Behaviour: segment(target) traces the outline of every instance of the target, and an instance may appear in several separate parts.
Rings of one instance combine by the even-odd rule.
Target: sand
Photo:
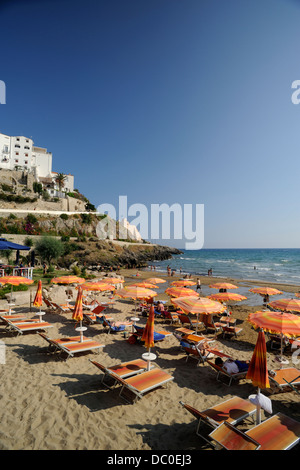
[[[91,325],[85,334],[105,345],[99,354],[87,353],[76,356],[65,361],[47,352],[47,344],[37,333],[30,333],[19,336],[12,336],[1,326],[0,339],[5,345],[5,364],[1,364],[0,399],[0,450],[149,450],[190,451],[211,448],[195,434],[196,421],[178,402],[183,401],[202,411],[235,395],[245,398],[256,391],[251,382],[244,380],[229,387],[216,381],[216,373],[208,364],[196,366],[196,361],[190,358],[186,363],[186,357],[179,347],[179,341],[172,335],[156,345],[152,350],[157,356],[156,365],[173,375],[174,379],[167,387],[150,392],[134,404],[126,404],[119,396],[119,389],[110,390],[101,385],[101,374],[89,360],[95,359],[107,366],[141,357],[146,350],[141,344],[129,344],[122,334],[107,334],[102,325]],[[218,338],[215,344],[224,352],[241,359],[250,359],[258,335],[246,320],[249,312],[257,310],[257,306],[246,306],[241,303],[232,307],[232,314],[243,329],[237,339],[225,340]],[[300,396],[294,392],[271,394],[273,414],[280,411],[300,421]],[[74,331],[75,324],[70,312],[63,315],[48,313],[43,318],[53,326],[47,333],[53,338],[77,334]],[[111,313],[117,320],[130,318],[134,313],[134,305],[131,301],[117,300]],[[155,319],[155,330],[163,329],[173,332],[176,327]],[[268,351],[268,365],[269,369],[279,367],[275,360],[276,353]],[[158,272],[140,271],[140,279],[151,277],[167,277]],[[128,283],[136,280],[135,271],[123,271]],[[28,305],[15,309],[19,311],[25,311],[28,318],[34,317],[36,308],[30,314]],[[299,291],[299,286],[283,286],[286,293]],[[201,277],[202,284],[209,284],[216,279]],[[229,279],[242,285],[252,285],[249,281]],[[165,289],[177,276],[170,278],[164,285]],[[146,318],[140,316],[140,325],[145,324]],[[241,430],[251,426],[246,423],[241,425]],[[161,293],[160,298],[169,298]]]

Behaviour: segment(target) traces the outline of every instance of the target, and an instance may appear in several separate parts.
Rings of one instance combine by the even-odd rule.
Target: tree
[[[38,255],[41,257],[42,261],[47,261],[50,267],[52,260],[56,259],[63,254],[64,250],[64,246],[61,240],[49,236],[45,236],[36,242],[35,249]]]
[[[62,173],[58,173],[55,177],[54,179],[56,184],[58,184],[59,190],[61,191],[65,184],[65,180],[67,179],[67,176]]]

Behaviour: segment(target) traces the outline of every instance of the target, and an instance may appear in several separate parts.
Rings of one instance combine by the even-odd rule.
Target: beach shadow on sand
[[[80,374],[69,374],[63,373],[61,374],[50,374],[54,377],[61,377],[64,381],[57,384],[53,384],[54,387],[58,387],[65,393],[67,398],[74,400],[81,406],[85,406],[92,412],[97,412],[95,411],[110,409],[116,406],[120,406],[123,403],[119,397],[119,387],[111,390],[102,385],[100,375]],[[71,380],[64,380],[69,379]]]

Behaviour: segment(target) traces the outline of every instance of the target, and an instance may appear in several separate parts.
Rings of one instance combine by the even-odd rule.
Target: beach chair
[[[207,334],[210,330],[211,331],[215,333],[218,333],[222,331],[222,326],[220,323],[216,322],[214,322],[212,315],[206,315],[202,314],[199,316],[199,320],[202,322],[206,332]]]
[[[154,333],[154,342],[164,340],[167,336],[171,336],[172,334],[172,333],[162,330],[163,331],[155,332]],[[135,331],[134,331],[133,335],[136,336],[137,339],[141,340],[142,334],[143,336],[144,327],[139,326],[137,325],[133,325]]]
[[[207,359],[207,363],[217,372],[216,380],[224,384],[229,386],[231,385],[233,381],[238,381],[246,377],[247,373],[247,371],[240,372],[233,374],[229,374],[228,372],[218,365]],[[223,357],[226,357],[232,359],[231,357],[224,354],[217,354]],[[226,377],[225,381],[221,379]],[[227,384],[226,379],[228,379],[228,383]]]
[[[17,321],[24,320],[26,319],[26,315],[22,314],[10,314],[12,315],[1,314],[0,317],[0,319],[4,325],[8,325],[8,321]]]
[[[175,335],[180,341],[180,345],[181,349],[185,352],[187,356],[186,361],[191,357],[197,360],[197,366],[200,362],[204,364],[206,360],[206,358],[213,355],[213,350],[206,347],[207,355],[203,355],[197,347],[197,344],[202,341],[212,344],[215,340],[209,340],[204,336],[197,335],[193,334],[183,334],[180,338],[176,333]]]
[[[55,313],[63,314],[68,313],[70,313],[72,310],[70,305],[68,304],[63,304],[61,305],[54,302],[51,302],[54,309],[55,309]]]
[[[165,310],[164,313],[164,317],[166,320],[170,320],[171,324],[178,323],[180,322],[179,317],[177,313],[168,311],[169,310]]]
[[[208,432],[215,429],[224,422],[230,423],[231,425],[235,425],[251,417],[253,418],[256,412],[256,406],[249,401],[236,396],[231,398],[212,407],[208,408],[201,412],[189,405],[181,401],[179,403],[197,419],[197,423],[196,434],[205,440],[210,443],[211,441],[208,437]]]
[[[57,310],[56,309],[56,308],[50,300],[44,297],[43,296],[43,301],[48,309],[51,311]]]
[[[171,375],[164,371],[158,368],[153,369],[134,376],[123,379],[116,374],[111,371],[111,375],[121,386],[119,396],[129,403],[135,403],[136,400],[141,398],[148,392],[163,386],[175,379]]]
[[[233,337],[233,336],[237,338],[237,335],[241,333],[243,329],[243,328],[232,326],[226,325],[221,323],[216,326],[221,326],[222,333],[222,337],[225,338],[226,336]]]
[[[70,357],[74,357],[74,355],[80,353],[84,352],[97,350],[99,353],[100,349],[105,346],[97,342],[88,338],[84,337],[82,343],[80,340],[80,336],[74,337],[54,339],[49,338],[44,335],[39,335],[43,338],[53,347],[55,352],[57,351],[61,353],[65,353],[67,355],[66,360]]]
[[[239,430],[227,422],[222,423],[220,426],[210,433],[209,437],[218,445],[218,448],[229,450],[289,450],[295,446],[300,441],[300,423],[282,413],[278,413],[273,416],[245,432]]]
[[[191,319],[188,315],[182,314],[178,314],[179,320],[182,325],[182,326],[186,325],[186,324],[190,326],[190,328],[196,328],[197,324],[198,323],[198,328],[199,328],[203,325],[200,321],[198,322],[197,319]]]
[[[90,360],[92,364],[96,366],[103,373],[101,382],[107,387],[111,389],[118,383],[115,379],[111,374],[112,373],[119,376],[122,379],[124,379],[143,372],[147,370],[147,362],[142,359],[138,359],[127,362],[122,363],[114,366],[106,367],[97,361]],[[149,365],[151,369],[155,367],[154,363]]]
[[[17,321],[6,320],[7,322],[7,328],[9,331],[13,333],[17,333],[17,335],[21,335],[25,332],[31,332],[48,329],[53,327],[53,325],[49,324],[50,323],[44,321],[28,320],[15,320]]]
[[[295,389],[300,391],[300,370],[293,367],[289,367],[291,368],[276,369],[268,372],[270,384],[274,392],[286,392],[291,391],[291,389],[295,391]]]

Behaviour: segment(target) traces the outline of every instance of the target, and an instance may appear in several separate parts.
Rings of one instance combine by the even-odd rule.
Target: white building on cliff
[[[57,172],[52,172],[52,153],[47,151],[47,149],[35,146],[33,140],[30,138],[22,136],[10,136],[0,133],[0,169],[12,170],[19,169],[33,173],[38,181],[40,181],[51,196],[56,196],[59,189],[59,187],[55,180],[57,176]],[[65,176],[63,191],[70,192],[74,191],[74,176],[70,174]]]

